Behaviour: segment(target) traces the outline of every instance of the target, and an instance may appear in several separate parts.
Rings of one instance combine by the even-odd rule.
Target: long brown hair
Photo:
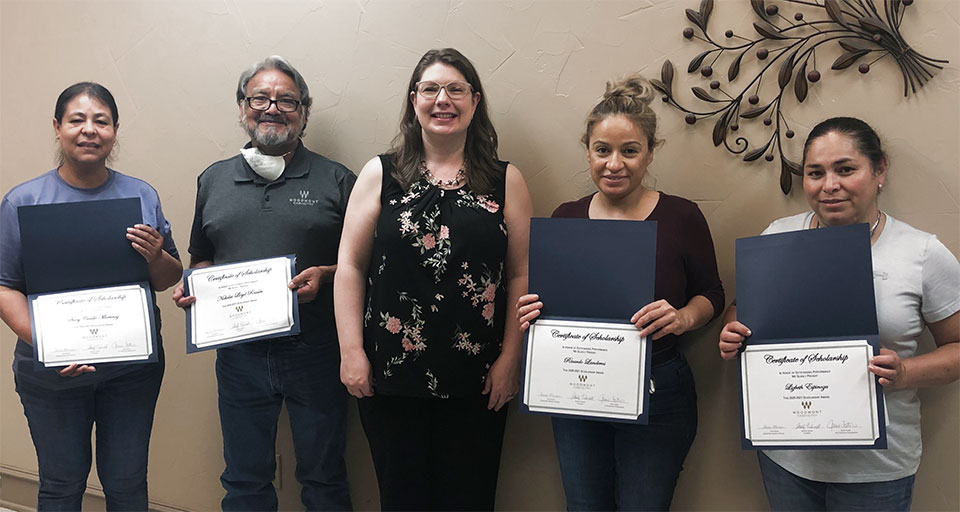
[[[453,47],[429,50],[422,57],[411,75],[404,101],[403,113],[399,125],[399,132],[393,140],[391,148],[387,154],[393,158],[395,168],[391,175],[406,191],[419,177],[419,164],[424,159],[422,129],[409,96],[427,68],[439,62],[457,69],[480,97],[472,120],[468,128],[464,150],[464,165],[467,184],[472,191],[481,194],[492,192],[497,182],[502,180],[503,172],[497,163],[498,136],[488,115],[486,99],[477,71],[469,60]]]

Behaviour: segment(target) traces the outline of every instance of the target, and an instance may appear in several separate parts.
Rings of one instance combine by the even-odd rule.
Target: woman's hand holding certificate
[[[212,348],[226,344],[294,334],[298,333],[296,292],[287,288],[293,273],[293,257],[289,256],[193,269],[185,272],[185,284],[189,294],[197,298],[188,313],[188,348],[191,344],[197,350]]]

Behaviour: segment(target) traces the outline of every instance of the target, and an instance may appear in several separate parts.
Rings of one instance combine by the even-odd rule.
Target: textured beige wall
[[[475,62],[484,81],[501,142],[501,156],[517,164],[528,181],[537,215],[548,215],[557,204],[592,191],[579,138],[584,115],[602,91],[604,80],[636,70],[657,73],[664,58],[678,64],[678,81],[701,86],[704,79],[684,73],[686,61],[707,47],[681,38],[685,8],[698,6],[697,0],[567,1],[430,1],[352,0],[252,2],[234,1],[0,1],[0,193],[52,167],[54,143],[50,120],[56,96],[69,83],[92,79],[108,86],[117,97],[122,118],[115,168],[145,179],[158,189],[180,250],[186,253],[197,175],[210,162],[236,154],[243,142],[233,95],[237,75],[252,62],[269,54],[284,54],[305,74],[315,98],[305,145],[355,168],[386,147],[394,133],[406,79],[421,54],[430,47],[456,46]],[[883,210],[937,236],[956,254],[960,251],[960,175],[957,171],[960,125],[960,1],[924,0],[909,9],[902,29],[908,41],[927,55],[952,61],[920,94],[904,100],[898,70],[889,57],[876,63],[869,75],[828,70],[838,50],[828,46],[817,56],[825,78],[814,86],[802,110],[788,97],[787,115],[801,140],[815,121],[837,113],[863,117],[879,129],[887,142],[892,162],[889,187],[880,201]],[[710,223],[728,296],[734,297],[734,238],[758,234],[773,218],[805,210],[803,197],[780,195],[777,166],[762,161],[746,164],[709,143],[712,122],[687,127],[678,114],[657,103],[665,144],[652,164],[656,188],[698,201]],[[222,462],[212,353],[184,356],[183,314],[171,305],[168,292],[161,294],[168,365],[157,412],[150,461],[150,493],[155,503],[205,511],[219,507]],[[688,339],[686,350],[696,375],[700,400],[700,429],[679,484],[675,502],[677,509],[764,509],[765,503],[754,454],[739,450],[735,368],[718,359],[715,341],[719,326],[716,321]],[[502,509],[559,509],[564,505],[548,419],[512,413],[508,421],[498,502]],[[958,495],[958,385],[924,391],[923,427],[926,450],[916,484],[916,510],[958,510]],[[36,470],[36,460],[10,373],[14,337],[0,327],[0,471],[23,475]],[[377,494],[367,447],[354,412],[350,418],[349,469],[356,506],[365,509],[376,507]],[[746,0],[718,1],[711,26],[718,37],[729,27],[747,35],[753,18]],[[282,460],[281,508],[299,509],[289,431],[284,420],[278,445]],[[799,140],[787,145],[795,156]]]

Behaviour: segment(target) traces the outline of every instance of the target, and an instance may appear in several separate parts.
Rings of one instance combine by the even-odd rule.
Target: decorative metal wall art
[[[793,82],[792,91],[799,103],[804,103],[812,83],[818,83],[822,76],[816,64],[816,48],[834,40],[844,51],[831,65],[832,70],[844,70],[870,54],[880,54],[870,62],[859,63],[858,71],[867,74],[874,62],[889,55],[894,59],[903,77],[905,97],[924,85],[948,61],[929,58],[914,50],[900,34],[900,26],[907,8],[913,4],[913,0],[884,0],[882,14],[872,0],[780,0],[781,4],[791,4],[824,15],[823,19],[808,20],[799,9],[790,20],[783,16],[779,4],[762,0],[749,0],[757,19],[752,25],[759,37],[753,39],[741,36],[728,29],[723,33],[727,40],[740,40],[736,43],[724,44],[715,40],[708,32],[708,24],[714,5],[714,0],[702,0],[698,11],[686,8],[686,15],[693,26],[684,28],[682,34],[687,39],[697,39],[714,47],[695,56],[686,67],[689,74],[699,71],[704,78],[713,77],[715,64],[725,52],[733,55],[726,72],[728,85],[738,78],[743,60],[756,58],[762,68],[734,96],[724,90],[719,80],[711,80],[709,88],[723,96],[718,96],[698,86],[691,87],[694,96],[711,106],[712,110],[692,110],[680,104],[673,92],[674,65],[668,60],[663,63],[660,80],[651,80],[654,87],[664,94],[663,101],[685,113],[685,121],[690,125],[701,119],[719,116],[714,126],[712,138],[715,146],[724,145],[727,150],[749,162],[763,157],[770,163],[779,154],[781,165],[780,185],[784,194],[790,193],[792,182],[791,174],[802,175],[800,165],[785,156],[782,149],[781,135],[791,139],[794,135],[783,114],[783,100]],[[754,121],[758,119],[772,131],[766,142],[751,149],[751,143],[743,136],[736,137],[732,148],[727,138],[729,133],[738,131],[740,120]],[[767,73],[775,74],[779,90],[772,99],[760,99],[760,86]]]

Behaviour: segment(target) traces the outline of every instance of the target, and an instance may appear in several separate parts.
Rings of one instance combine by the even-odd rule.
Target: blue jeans
[[[20,397],[37,454],[40,481],[37,510],[80,510],[92,461],[91,437],[92,429],[96,425],[96,454],[98,475],[104,490],[107,511],[146,511],[148,502],[146,478],[149,442],[153,423],[154,413],[164,369],[162,353],[160,363],[136,364],[136,369],[91,385],[65,389],[53,390],[16,380],[16,390]]]
[[[335,332],[330,332],[316,343],[304,343],[303,336],[252,342],[218,349],[216,366],[225,467],[220,479],[226,493],[221,503],[223,510],[277,510],[278,504],[273,481],[276,467],[275,447],[279,415],[283,404],[287,405],[296,457],[295,477],[301,485],[301,500],[307,510],[350,510],[351,506],[344,459],[345,437],[346,391],[339,380],[339,348]]]
[[[772,511],[910,511],[915,475],[891,481],[856,483],[834,483],[809,480],[791,473],[758,450],[758,458],[765,489]]]
[[[678,476],[696,433],[697,423],[696,393],[692,373],[681,353],[676,358],[653,367],[652,372],[656,390],[649,398],[649,425],[557,418],[553,418],[553,428],[568,510],[667,510],[670,506]]]

